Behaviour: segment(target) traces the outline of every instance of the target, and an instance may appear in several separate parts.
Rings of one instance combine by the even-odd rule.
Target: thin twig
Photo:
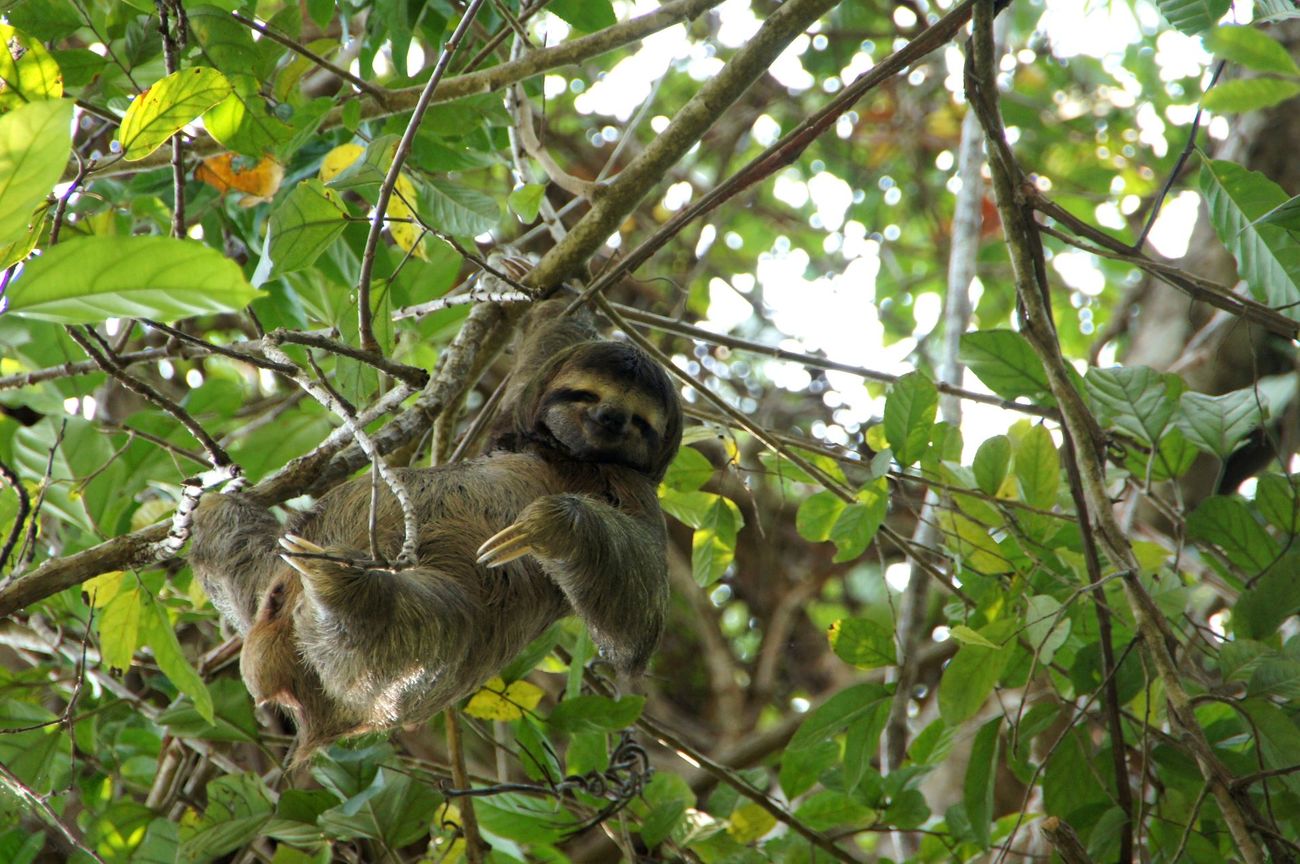
[[[70,825],[62,820],[49,805],[43,796],[39,795],[25,784],[2,763],[0,763],[0,785],[9,791],[14,797],[30,806],[46,824],[57,830],[72,847],[100,864],[104,864],[103,859],[76,834]]]
[[[740,192],[754,185],[789,164],[859,100],[877,86],[949,42],[970,17],[973,0],[963,0],[939,20],[852,82],[828,105],[797,126],[724,182],[712,188],[697,201],[685,208],[593,282],[584,294],[599,293],[644,263],[690,222],[705,215]]]
[[[386,104],[389,92],[384,89],[362,79],[330,61],[276,30],[234,11],[230,13],[233,19],[310,61],[319,67],[324,69],[374,98],[381,106]]]
[[[423,317],[449,308],[476,303],[495,303],[502,304],[531,302],[534,298],[530,295],[521,291],[491,292],[474,290],[466,293],[442,297],[423,303],[405,307],[393,313],[392,318],[398,320]]]
[[[1132,248],[1135,252],[1141,250],[1160,213],[1165,199],[1182,172],[1183,168],[1194,152],[1204,109],[1203,104],[1205,96],[1214,88],[1226,66],[1226,61],[1221,60],[1216,67],[1209,83],[1203,91],[1188,132],[1186,144],[1168,173],[1164,183],[1150,206],[1148,217]]]
[[[382,355],[356,348],[338,340],[314,333],[308,333],[278,328],[273,334],[277,342],[286,342],[316,348],[344,356],[372,366],[388,375],[417,389],[424,387],[428,383],[429,375],[424,369],[392,361]]]
[[[484,844],[478,829],[472,797],[469,793],[471,786],[467,773],[457,711],[454,707],[449,707],[444,712],[447,742],[454,785],[467,793],[458,798],[462,829],[465,842],[465,855],[469,864],[482,864],[483,860]]]
[[[378,243],[388,205],[402,168],[412,148],[417,133],[431,102],[435,91],[451,59],[485,0],[471,0],[454,32],[444,45],[437,62],[417,101],[410,119],[394,153],[392,162],[380,187],[369,232],[364,249],[357,286],[360,344],[364,350],[379,354],[379,347],[374,335],[370,302],[370,285]]]
[[[403,515],[404,535],[401,551],[394,563],[398,566],[407,566],[416,562],[416,548],[419,527],[413,504],[403,481],[389,466],[372,440],[359,423],[355,411],[330,388],[324,382],[314,381],[300,372],[291,377],[296,383],[342,420],[348,432],[369,458],[377,472],[394,497]],[[263,352],[273,361],[292,366],[292,361],[278,346],[274,332],[263,339]]]
[[[169,76],[179,70],[179,56],[187,40],[188,23],[186,14],[180,0],[155,0],[155,5],[160,19],[159,28],[163,44],[164,68]],[[179,239],[186,236],[184,187],[185,177],[184,154],[184,138],[179,131],[170,138],[174,199],[171,230],[172,236]],[[169,11],[174,12],[176,16],[174,28],[171,23]]]
[[[784,360],[819,369],[842,372],[886,384],[895,384],[900,376],[863,367],[846,364],[809,354],[780,348],[695,327],[672,318],[618,304],[612,304],[627,320],[635,321],[666,332],[714,344],[751,352],[780,360]],[[935,386],[941,393],[962,399],[1048,419],[1055,419],[1059,416],[1054,409],[1002,399],[994,395],[967,390],[942,381],[936,381]]]
[[[18,507],[10,533],[4,545],[0,549],[0,571],[3,569],[16,545],[31,509],[29,496],[17,473],[4,462],[0,460],[0,479],[13,489],[18,499]]]
[[[76,327],[70,326],[65,329],[71,338],[107,373],[125,387],[168,413],[184,426],[202,446],[213,468],[222,468],[234,464],[228,454],[184,408],[145,382],[127,373],[106,345],[101,346],[103,350],[94,346]],[[86,332],[98,338],[92,328],[87,327]]]

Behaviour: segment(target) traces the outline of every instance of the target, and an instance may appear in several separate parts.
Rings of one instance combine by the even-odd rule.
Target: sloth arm
[[[226,493],[205,495],[194,519],[189,563],[217,610],[243,635],[247,632],[255,620],[259,604],[281,568],[278,539],[285,530],[268,509],[245,494]]]
[[[642,672],[662,633],[669,592],[666,568],[666,531],[659,511],[634,516],[585,494],[557,494],[542,497],[527,505],[514,524],[482,544],[479,562],[495,567],[528,553],[538,560],[547,576],[561,589],[575,612],[586,621],[599,648],[622,672]]]

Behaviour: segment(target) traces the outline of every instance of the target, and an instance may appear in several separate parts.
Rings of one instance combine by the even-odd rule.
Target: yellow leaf
[[[123,584],[123,570],[106,572],[86,581],[82,586],[82,592],[88,597],[93,608],[101,609],[117,596]]]
[[[345,143],[334,148],[323,158],[318,178],[325,183],[332,179],[355,162],[366,151],[362,145],[354,143]]]
[[[776,818],[755,802],[747,802],[734,809],[727,823],[727,831],[736,842],[746,844],[756,841],[765,835],[776,826]]]
[[[522,718],[524,711],[532,711],[541,700],[544,691],[530,683],[522,680],[513,682],[507,687],[502,678],[498,676],[490,679],[471,699],[465,710],[466,714],[480,719],[508,721]]]
[[[395,193],[390,199],[386,213],[389,220],[412,220],[410,221],[389,221],[388,226],[392,238],[403,251],[410,252],[420,243],[424,233],[420,225],[414,221],[415,212],[412,205],[418,200],[418,191],[414,183],[404,174],[399,174],[396,184]],[[418,256],[423,257],[422,250],[415,250]]]

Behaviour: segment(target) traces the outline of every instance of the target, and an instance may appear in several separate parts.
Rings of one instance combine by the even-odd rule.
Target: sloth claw
[[[364,568],[354,562],[332,555],[330,551],[298,535],[285,533],[279,540],[279,544],[286,551],[278,555],[282,560],[313,584],[315,580],[348,574],[360,574]]]
[[[479,547],[477,563],[486,567],[493,568],[502,566],[532,552],[531,538],[528,531],[518,523],[514,523],[491,537]]]

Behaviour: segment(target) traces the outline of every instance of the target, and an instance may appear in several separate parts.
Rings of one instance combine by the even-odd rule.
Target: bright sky
[[[828,231],[823,250],[793,249],[782,237],[772,249],[758,252],[756,273],[735,275],[729,284],[719,279],[709,286],[710,308],[704,326],[723,333],[742,326],[752,316],[751,295],[757,283],[774,325],[787,336],[781,345],[797,351],[822,351],[833,360],[895,374],[911,370],[907,360],[919,338],[935,326],[941,311],[942,299],[933,293],[914,298],[919,327],[912,337],[886,347],[874,300],[881,264],[879,242],[867,238],[869,228],[844,216],[855,194],[880,195],[888,205],[902,200],[900,190],[882,187],[855,191],[839,177],[823,173],[807,178],[791,168],[774,179],[773,195],[793,207],[812,206],[811,224]],[[1117,83],[1105,95],[1121,107],[1136,106],[1141,143],[1163,155],[1167,134],[1177,138],[1191,118],[1191,110],[1172,110],[1162,117],[1149,106],[1140,106],[1141,84],[1120,65],[1125,49],[1162,26],[1153,5],[1074,0],[1051,0],[1039,24],[1058,58],[1083,54],[1098,58]],[[614,125],[628,121],[651,94],[652,82],[673,64],[704,81],[722,66],[710,47],[690,46],[680,26],[647,38],[640,50],[619,62],[602,79],[588,84],[576,101],[579,112],[608,116]],[[827,376],[832,389],[823,395],[839,427],[808,430],[841,443],[849,431],[882,415],[884,400],[870,398],[859,377],[834,373]],[[1168,201],[1151,236],[1151,245],[1162,255],[1179,258],[1185,251],[1199,201],[1195,192],[1183,192]],[[1166,81],[1201,73],[1210,60],[1198,40],[1167,30],[1156,39],[1154,47]],[[1088,296],[1109,289],[1090,255],[1069,252],[1055,256],[1052,267],[1065,285]],[[1019,416],[966,402],[964,430],[969,458],[982,440],[1004,431]],[[717,9],[722,21],[719,40],[728,49],[742,44],[760,25],[746,0],[727,0]],[[800,56],[824,36],[801,37],[775,64],[773,76],[791,91],[803,91],[817,82],[803,68]],[[799,364],[768,362],[763,371],[779,387],[802,391],[810,377]],[[1133,194],[1099,206],[1095,217],[1100,224],[1115,226],[1141,202]],[[805,276],[810,253],[831,256],[836,274],[810,280]],[[772,117],[762,114],[751,131],[761,145],[774,141],[783,132]],[[674,211],[689,202],[692,188],[680,182],[667,190],[662,203]],[[949,90],[959,90],[961,55],[954,46],[944,57]],[[839,76],[846,82],[872,66],[875,58],[859,51]],[[647,0],[620,8],[619,15],[643,14],[655,5]],[[1004,69],[1038,60],[1032,51],[1004,60]],[[955,175],[955,154],[943,153],[936,166]],[[1088,108],[1062,100],[1059,107],[1063,116],[1077,115]],[[546,88],[554,93],[568,82],[553,75]],[[896,226],[871,226],[889,240]],[[963,385],[975,391],[984,388],[969,374]],[[651,125],[660,130],[668,118],[654,117]],[[985,326],[1008,326],[1011,322],[981,322]],[[1225,135],[1222,123],[1210,133]],[[563,38],[562,25],[550,37]],[[705,242],[717,242],[710,232]]]

